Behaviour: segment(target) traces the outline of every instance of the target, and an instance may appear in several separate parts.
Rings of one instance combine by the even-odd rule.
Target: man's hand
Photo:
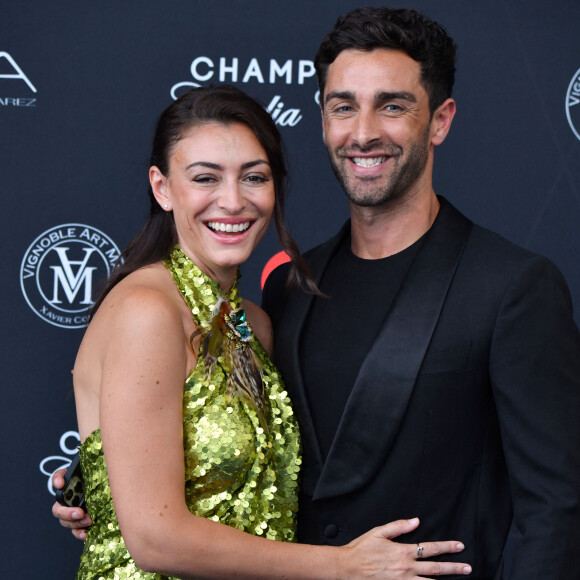
[[[73,536],[80,540],[85,540],[87,536],[87,528],[93,523],[89,515],[79,508],[74,508],[66,507],[55,501],[52,508],[53,516],[59,519],[62,526],[71,529]],[[55,489],[62,489],[64,486],[64,476],[67,469],[62,469],[55,472],[52,478],[52,484]]]

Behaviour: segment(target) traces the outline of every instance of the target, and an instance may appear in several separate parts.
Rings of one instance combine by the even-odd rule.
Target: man
[[[322,43],[315,62],[319,81],[324,137],[333,169],[348,198],[351,218],[338,235],[306,255],[324,297],[286,288],[287,266],[279,267],[267,281],[263,304],[274,324],[276,357],[301,422],[304,446],[298,541],[342,545],[376,525],[401,518],[420,516],[420,528],[400,540],[409,543],[455,536],[467,545],[460,558],[473,566],[472,579],[549,580],[580,578],[580,564],[575,552],[580,544],[580,336],[572,320],[570,297],[563,279],[551,262],[530,253],[473,224],[434,192],[432,182],[434,148],[445,140],[456,110],[451,96],[455,66],[455,45],[442,28],[414,11],[360,7],[339,20]],[[513,564],[507,569],[502,558],[511,524]]]
[[[305,256],[325,298],[285,289],[287,265],[276,270],[267,281],[262,304],[274,322],[276,358],[301,423],[304,445],[298,541],[342,545],[376,524],[412,515],[421,517],[420,528],[400,541],[412,542],[441,537],[459,537],[467,547],[461,558],[473,565],[473,579],[550,580],[580,578],[580,563],[576,555],[580,540],[580,337],[572,319],[570,297],[560,273],[548,262],[473,224],[432,190],[433,149],[445,139],[456,111],[451,97],[455,66],[455,45],[442,28],[414,11],[361,7],[344,16],[324,39],[315,61],[319,81],[324,139],[334,171],[348,198],[351,218],[338,235]],[[504,548],[512,522],[511,569],[503,564]]]

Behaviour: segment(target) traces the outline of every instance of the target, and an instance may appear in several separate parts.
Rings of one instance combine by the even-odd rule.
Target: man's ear
[[[449,98],[434,111],[431,123],[431,144],[435,145],[440,145],[445,139],[450,129],[456,110],[456,104],[453,99]]]
[[[172,210],[169,188],[168,189],[167,179],[157,166],[151,166],[149,172],[149,178],[153,194],[156,200],[163,210],[168,211]]]

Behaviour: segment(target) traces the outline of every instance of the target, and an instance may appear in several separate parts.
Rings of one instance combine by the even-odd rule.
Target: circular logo
[[[580,69],[578,69],[572,79],[569,85],[566,97],[566,113],[569,124],[576,137],[580,140]]]
[[[25,299],[32,310],[41,318],[52,325],[63,328],[84,328],[88,322],[90,309],[94,301],[94,294],[102,283],[109,275],[120,254],[119,248],[107,235],[95,228],[81,224],[63,224],[49,229],[36,238],[28,248],[21,263],[20,278],[21,286]]]

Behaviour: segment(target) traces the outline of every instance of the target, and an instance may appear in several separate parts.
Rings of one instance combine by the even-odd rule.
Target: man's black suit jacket
[[[440,212],[400,289],[380,333],[360,369],[326,461],[322,459],[304,390],[298,353],[301,333],[313,296],[286,286],[288,263],[271,273],[264,290],[263,306],[273,319],[276,359],[302,428],[303,444],[302,490],[299,517],[299,542],[343,545],[372,527],[400,518],[421,517],[419,530],[400,539],[405,542],[452,539],[464,541],[467,550],[453,559],[473,564],[472,578],[524,580],[580,580],[580,336],[572,318],[571,298],[563,278],[551,262],[514,245],[491,232],[473,224],[442,198]],[[337,236],[306,254],[314,278],[319,281],[331,256],[349,229],[348,222]],[[504,546],[513,520],[512,572],[504,571]],[[348,340],[348,328],[337,340]]]

